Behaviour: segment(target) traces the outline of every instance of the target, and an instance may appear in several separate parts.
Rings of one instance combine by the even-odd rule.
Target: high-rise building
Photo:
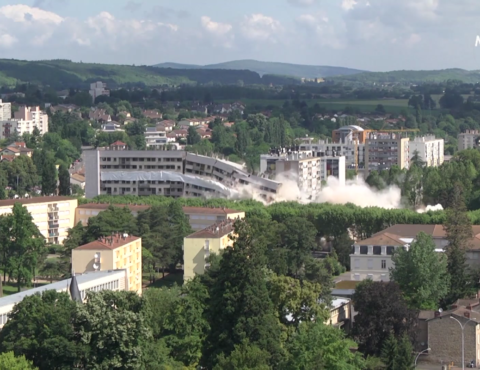
[[[480,134],[478,130],[466,130],[465,132],[458,135],[457,140],[458,149],[459,151],[469,149],[478,148],[479,146],[480,138]]]
[[[8,138],[16,132],[20,136],[26,133],[32,134],[35,128],[39,129],[40,136],[49,131],[48,130],[48,116],[45,112],[41,111],[39,107],[31,107],[21,106],[18,111],[14,113],[14,119],[10,118],[2,120],[0,118],[0,139]],[[3,113],[8,115],[8,109],[4,109]]]
[[[92,83],[90,84],[90,88],[89,93],[92,97],[93,102],[95,102],[96,98],[103,95],[106,96],[110,96],[110,92],[107,88],[107,84],[100,81],[96,81],[98,82]]]
[[[424,137],[417,137],[409,141],[409,152],[410,160],[417,152],[420,159],[424,162],[427,167],[436,167],[441,165],[444,161],[444,140],[435,138],[435,136],[426,136]]]
[[[365,144],[358,141],[359,140],[349,140],[347,137],[344,142],[331,142],[324,140],[313,141],[313,138],[303,138],[299,146],[299,151],[312,151],[314,156],[318,157],[325,156],[345,156],[345,164],[347,168],[355,168],[355,151],[357,151],[357,161],[359,168],[363,168],[365,161]],[[357,145],[354,144],[357,141]]]
[[[1,98],[0,101],[0,121],[9,120],[12,118],[11,111],[11,103],[7,102],[2,102]]]
[[[394,165],[396,165],[402,169],[409,168],[409,161],[410,157],[409,150],[409,137],[402,137],[400,133],[385,133],[377,132],[368,134],[365,146],[365,175],[368,175],[370,171],[377,170],[388,170]]]
[[[72,270],[76,273],[83,273],[95,271],[105,271],[121,269],[126,269],[127,273],[127,290],[134,291],[141,295],[142,291],[142,241],[140,237],[133,236],[126,234],[117,233],[94,241],[76,248],[72,250]]]

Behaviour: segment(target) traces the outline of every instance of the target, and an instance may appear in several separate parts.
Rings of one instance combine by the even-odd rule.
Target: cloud
[[[204,29],[213,34],[218,35],[223,35],[231,31],[232,29],[232,25],[225,23],[220,23],[212,21],[210,17],[206,16],[202,16],[201,18],[201,22]]]
[[[357,5],[357,1],[353,0],[343,0],[342,3],[341,7],[346,11],[351,10]]]
[[[244,37],[250,40],[257,41],[270,41],[276,43],[279,35],[283,30],[281,23],[273,18],[259,13],[258,13],[245,16],[243,22],[241,22],[241,30]]]
[[[298,39],[306,40],[310,43],[323,46],[328,46],[337,49],[341,48],[345,45],[342,40],[341,27],[337,24],[333,24],[325,14],[320,13],[315,15],[311,14],[304,14],[296,18],[295,22],[297,26],[301,31],[305,31],[306,37],[301,37]]]
[[[0,48],[8,48],[14,45],[18,40],[14,37],[6,33],[4,34],[0,34]]]

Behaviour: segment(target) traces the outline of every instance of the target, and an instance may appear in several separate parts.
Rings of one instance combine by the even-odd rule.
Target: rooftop
[[[186,238],[220,238],[231,233],[234,230],[233,226],[236,220],[234,219],[227,219],[212,225],[202,230],[196,232],[187,236]]]
[[[47,196],[43,196],[45,197],[40,197],[24,198],[14,199],[0,200],[0,207],[12,206],[16,203],[21,203],[22,205],[40,203],[45,203],[60,202],[65,201],[76,200],[76,198],[63,196],[53,196],[49,197]]]
[[[54,290],[59,291],[69,287],[71,282],[71,278],[49,284],[36,288],[26,290],[19,293],[14,294],[0,298],[0,307],[10,306],[18,303],[26,297],[49,290]],[[123,275],[125,270],[109,270],[107,271],[87,272],[87,273],[76,275],[77,282],[79,287],[83,284],[87,283],[106,277],[110,275],[119,274]]]
[[[182,207],[185,214],[233,214],[242,212],[244,211],[235,210],[223,207],[189,207],[186,206]],[[83,209],[106,210],[111,205],[122,208],[125,207],[129,208],[132,211],[143,211],[148,209],[152,206],[148,205],[132,204],[118,204],[96,203],[89,203],[78,206],[78,209]]]
[[[140,239],[140,237],[117,233],[117,234],[110,236],[102,237],[98,240],[89,243],[78,247],[73,250],[93,250],[104,249],[113,250],[135,241]]]

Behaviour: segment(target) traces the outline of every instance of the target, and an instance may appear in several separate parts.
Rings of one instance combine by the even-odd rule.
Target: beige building
[[[340,327],[350,326],[351,318],[351,300],[346,298],[338,297],[332,297],[332,300],[330,308],[330,317],[325,324],[327,324],[335,326]]]
[[[409,168],[409,162],[410,158],[409,149],[409,137],[403,137],[398,133],[386,133],[376,132],[368,134],[365,146],[365,173],[368,177],[370,171],[388,170],[394,165],[398,166],[402,169]]]
[[[466,130],[465,132],[458,135],[457,138],[458,151],[469,149],[477,148],[479,142],[480,134],[478,130]]]
[[[141,295],[142,291],[142,242],[140,237],[117,233],[117,234],[99,239],[90,243],[80,246],[72,250],[72,270],[76,273],[82,273],[94,271],[104,271],[120,269],[127,269],[127,281],[128,287],[126,290],[134,291]]]
[[[6,120],[10,120],[12,118],[11,111],[11,103],[9,102],[2,102],[2,99],[0,99],[0,121]]]
[[[183,248],[184,256],[184,280],[192,279],[195,275],[204,273],[209,266],[207,259],[212,253],[218,254],[226,248],[233,245],[233,241],[230,237],[234,231],[233,227],[235,220],[231,219],[227,219],[223,221],[212,225],[202,230],[196,232],[184,238],[184,244]]]
[[[110,96],[110,92],[107,88],[107,84],[100,81],[96,81],[98,82],[92,83],[90,84],[90,88],[89,93],[92,97],[92,101],[95,103],[96,98],[103,95],[104,96]]]
[[[229,209],[224,207],[183,207],[183,210],[189,219],[189,223],[193,230],[198,231],[223,220],[228,219],[245,218],[245,212],[236,210]],[[88,223],[88,219],[97,215],[108,208],[111,204],[92,203],[77,206],[75,213],[75,224],[81,222],[85,227]],[[121,204],[115,204],[116,207],[128,207],[134,216],[136,217],[140,211],[145,211],[151,207],[147,205],[135,205],[131,204],[127,205]]]
[[[77,199],[69,197],[56,196],[50,197],[39,197],[18,199],[6,200],[0,200],[0,216],[10,214],[15,203],[19,203],[26,207],[28,211],[32,216],[34,222],[49,244],[61,244],[68,234],[68,230],[74,226],[75,210],[78,204]]]

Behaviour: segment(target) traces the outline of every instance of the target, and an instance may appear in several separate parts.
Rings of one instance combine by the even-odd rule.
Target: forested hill
[[[417,71],[411,70],[402,70],[387,72],[368,72],[345,76],[336,76],[328,79],[330,80],[337,81],[367,83],[414,83],[436,82],[438,83],[450,80],[456,80],[468,83],[475,83],[480,82],[480,71],[471,71],[460,69],[446,69],[442,70],[421,70]]]
[[[246,70],[228,70],[220,69],[216,70],[159,68],[148,66],[120,65],[88,63],[77,63],[65,60],[25,61],[9,59],[0,59],[0,86],[14,86],[18,83],[31,83],[43,86],[49,86],[58,90],[72,88],[87,88],[91,82],[99,80],[105,82],[112,88],[119,86],[148,86],[155,87],[165,85],[193,84],[197,83],[206,84],[220,84],[224,85],[233,84],[251,85],[256,84],[289,84],[300,83],[299,79],[288,77],[267,75],[261,76],[258,73]]]
[[[272,62],[266,62],[254,60],[238,60],[229,62],[207,65],[195,65],[171,63],[161,63],[154,66],[164,68],[187,69],[216,69],[239,70],[248,70],[259,73],[261,75],[272,75],[291,76],[299,78],[322,78],[341,75],[350,75],[365,72],[360,70],[348,68],[331,66],[324,66],[306,65]]]

